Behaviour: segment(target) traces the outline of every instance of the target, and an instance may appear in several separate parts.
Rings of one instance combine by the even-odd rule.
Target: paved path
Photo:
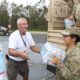
[[[31,59],[31,61],[29,61],[29,65],[30,71],[29,80],[45,80],[42,78],[46,78],[49,73],[48,73],[46,69],[46,65],[44,65],[44,63],[42,61],[41,55],[39,54],[35,54],[34,52],[30,51],[29,56]],[[40,34],[36,33],[38,34],[33,33],[35,34],[32,33],[32,35],[34,39],[34,40],[37,44],[39,48],[40,47],[41,48],[43,44],[47,41],[47,34],[46,33]],[[5,48],[5,54],[7,52],[8,46],[8,36],[0,36],[0,43],[3,44],[4,50]],[[22,77],[19,75],[18,74],[17,80],[22,80]],[[52,79],[47,79],[50,80]],[[54,80],[53,78],[52,80]]]

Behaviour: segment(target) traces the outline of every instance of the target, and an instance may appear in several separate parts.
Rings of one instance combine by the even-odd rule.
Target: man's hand
[[[33,45],[35,46],[30,46],[30,48],[33,52],[40,53],[40,50],[37,46]]]
[[[27,54],[27,53],[24,52],[26,51],[21,51],[23,52],[19,52],[20,57],[27,60],[31,60],[30,59]]]
[[[10,48],[8,49],[9,55],[16,57],[20,57],[27,60],[31,60],[30,59],[27,54],[26,51],[15,51],[14,49]]]

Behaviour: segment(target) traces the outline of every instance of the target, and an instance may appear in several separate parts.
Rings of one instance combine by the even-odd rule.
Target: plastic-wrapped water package
[[[60,61],[61,63],[63,61],[66,56],[66,54],[64,50],[60,48],[55,44],[48,42],[46,42],[41,49],[41,55],[44,63],[49,64],[55,66],[55,64],[50,64],[51,60],[58,58]]]
[[[0,80],[8,80],[7,77],[6,70],[6,68],[5,65],[6,67],[5,62],[5,58],[4,51],[2,47],[2,45],[0,45]]]

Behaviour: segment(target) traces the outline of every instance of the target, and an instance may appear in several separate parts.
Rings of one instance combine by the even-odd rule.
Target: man
[[[8,76],[9,80],[16,80],[16,77],[18,73],[23,77],[23,80],[28,80],[29,73],[29,69],[27,60],[31,59],[28,57],[28,53],[29,49],[30,49],[35,52],[38,53],[40,52],[39,47],[38,49],[35,45],[35,43],[30,33],[29,31],[28,33],[28,23],[25,18],[19,18],[17,21],[18,30],[17,30],[10,35],[9,40],[9,49],[8,50],[9,54],[9,58],[7,68],[8,68],[7,71]]]

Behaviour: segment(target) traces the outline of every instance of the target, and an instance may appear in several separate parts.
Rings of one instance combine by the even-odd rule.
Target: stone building
[[[71,13],[75,13],[76,7],[75,7],[79,2],[80,0],[50,0],[50,3],[48,9],[47,22],[48,20],[48,38],[47,38],[49,42],[59,43],[57,44],[60,45],[63,47],[64,45],[63,46],[62,34],[61,36],[60,31],[64,30],[65,29],[64,25],[64,21],[65,17],[69,15]]]

